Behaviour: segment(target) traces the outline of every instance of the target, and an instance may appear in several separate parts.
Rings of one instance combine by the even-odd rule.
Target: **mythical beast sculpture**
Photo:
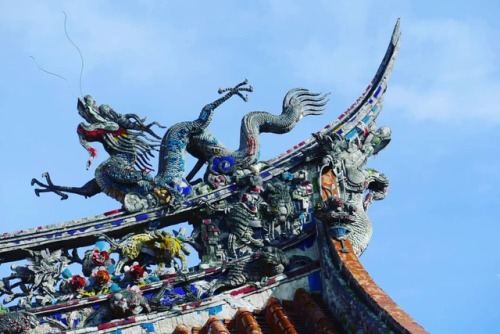
[[[54,186],[48,173],[44,173],[47,183],[33,179],[31,184],[41,187],[34,190],[37,196],[43,192],[54,192],[66,200],[68,192],[88,197],[102,192],[122,203],[127,211],[133,212],[160,205],[169,204],[173,206],[176,198],[189,195],[192,189],[188,181],[190,177],[185,178],[185,157],[186,151],[200,160],[198,168],[207,161],[209,165],[204,179],[214,188],[226,183],[236,169],[246,168],[257,162],[259,147],[259,134],[263,132],[278,133],[287,133],[304,116],[321,114],[328,100],[327,95],[323,95],[312,93],[305,89],[292,89],[285,96],[281,115],[275,115],[265,112],[251,112],[243,118],[241,128],[240,148],[234,151],[225,148],[207,129],[212,119],[215,109],[235,94],[247,102],[247,97],[241,92],[252,92],[253,90],[246,80],[232,88],[219,89],[219,94],[226,93],[224,96],[205,106],[196,120],[178,123],[170,128],[159,143],[160,137],[151,129],[157,122],[145,124],[145,120],[134,114],[119,114],[107,105],[97,106],[92,97],[88,95],[78,101],[78,112],[87,123],[81,122],[77,129],[81,145],[89,152],[88,169],[97,151],[90,146],[89,142],[100,142],[110,157],[97,167],[94,178],[81,187]],[[152,176],[149,172],[153,170],[149,160],[159,148],[159,160],[158,175]],[[214,177],[224,182],[213,182]]]
[[[371,168],[365,169],[365,164],[370,156],[378,154],[391,141],[391,132],[389,128],[384,126],[377,129],[375,123],[371,123],[370,127],[366,127],[356,140],[349,141],[336,134],[325,136],[318,134],[314,135],[324,153],[320,175],[318,179],[322,199],[322,203],[318,203],[317,218],[329,224],[332,233],[336,238],[343,240],[347,238],[352,242],[354,250],[359,257],[368,245],[372,235],[372,224],[367,215],[367,210],[372,201],[384,199],[388,191],[389,181],[385,175]]]

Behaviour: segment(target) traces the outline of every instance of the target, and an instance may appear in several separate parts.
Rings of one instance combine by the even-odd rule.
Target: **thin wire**
[[[32,59],[37,68],[43,72],[47,73],[47,74],[55,76],[65,81],[67,85],[69,90],[75,99],[77,98],[72,89],[71,86],[67,80],[67,79],[60,75],[46,70],[39,65],[36,60],[35,57],[31,56],[29,57],[32,58]]]
[[[81,61],[80,80],[79,85],[80,83],[80,91],[81,97],[83,97],[82,88],[82,81],[84,65],[84,61],[82,53],[78,46],[72,41],[68,34],[66,26],[67,16],[65,12],[63,10],[62,12],[64,15],[64,28],[65,34],[70,43],[76,48],[80,56]]]

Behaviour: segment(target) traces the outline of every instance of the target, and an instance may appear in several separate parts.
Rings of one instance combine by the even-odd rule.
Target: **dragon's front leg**
[[[193,146],[198,146],[191,142],[197,140],[201,134],[204,134],[212,119],[216,108],[233,96],[237,95],[245,101],[249,100],[247,96],[242,94],[242,92],[253,92],[252,86],[247,85],[249,81],[246,80],[231,88],[218,89],[219,94],[226,94],[215,101],[204,106],[198,118],[192,121],[181,122],[173,125],[166,133],[161,143],[158,173],[156,180],[158,184],[165,184],[170,186],[181,192],[188,187],[183,183],[185,168],[185,155],[188,145]],[[210,157],[205,152],[207,147],[200,147],[199,154],[194,154],[196,158],[207,161]],[[199,168],[203,164],[198,164]]]
[[[195,132],[199,132],[204,129],[209,125],[214,113],[215,109],[234,95],[238,96],[246,102],[248,101],[248,95],[243,95],[242,92],[253,92],[253,88],[251,85],[245,86],[249,83],[246,79],[233,87],[225,88],[219,88],[218,93],[221,94],[226,93],[225,95],[211,103],[207,104],[202,110],[197,120],[192,123],[193,131]]]
[[[32,186],[36,185],[42,188],[35,188],[35,193],[37,197],[41,193],[48,192],[52,192],[60,196],[62,201],[68,198],[68,193],[72,193],[86,197],[91,197],[101,192],[102,191],[94,178],[88,182],[81,187],[74,187],[62,186],[54,185],[52,181],[48,172],[46,172],[41,175],[46,179],[46,184],[41,182],[34,178],[30,181]]]

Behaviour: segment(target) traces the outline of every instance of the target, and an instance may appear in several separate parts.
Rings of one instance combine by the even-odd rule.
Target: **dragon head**
[[[110,119],[104,114],[100,112],[101,108],[98,108],[96,103],[91,95],[86,95],[83,99],[79,97],[77,104],[77,108],[79,115],[87,122],[83,122],[78,125],[77,130],[79,137],[80,144],[89,152],[89,158],[87,161],[87,169],[90,167],[94,158],[97,154],[97,150],[90,146],[89,142],[96,141],[105,142],[106,134],[119,132],[120,128],[119,124]]]
[[[90,156],[87,162],[87,169],[89,168],[97,152],[96,149],[90,146],[89,142],[97,141],[102,143],[108,153],[112,154],[117,153],[126,153],[139,158],[136,163],[140,169],[151,169],[151,165],[147,162],[152,155],[151,151],[156,150],[158,145],[152,142],[160,137],[150,129],[153,125],[162,126],[155,122],[145,125],[145,120],[134,114],[119,114],[108,105],[105,104],[98,106],[92,96],[88,95],[77,100],[77,109],[79,114],[85,121],[78,125],[77,131],[81,145],[89,152]],[[148,137],[147,135],[154,137],[154,139]]]

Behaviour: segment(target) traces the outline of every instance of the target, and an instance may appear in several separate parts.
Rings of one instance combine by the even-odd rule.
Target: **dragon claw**
[[[42,188],[35,188],[34,191],[36,196],[40,198],[40,193],[45,192],[53,192],[61,197],[61,200],[65,200],[68,199],[68,195],[61,191],[57,189],[55,185],[52,182],[50,176],[48,172],[44,172],[41,176],[46,179],[47,184],[45,184],[41,182],[34,178],[30,181],[32,186],[36,185]]]
[[[239,92],[236,92],[236,96],[237,95],[246,102],[248,101],[248,95],[244,95]]]
[[[248,84],[248,80],[246,78],[245,80],[241,82],[235,86],[231,88],[219,88],[217,93],[221,94],[227,92],[229,96],[233,95],[237,95],[243,100],[246,102],[248,101],[248,95],[244,95],[240,92],[253,92],[253,88],[250,84],[248,87],[243,87]]]
[[[237,89],[247,84],[248,84],[248,79],[245,79],[245,80],[241,82],[234,87],[234,89]]]

